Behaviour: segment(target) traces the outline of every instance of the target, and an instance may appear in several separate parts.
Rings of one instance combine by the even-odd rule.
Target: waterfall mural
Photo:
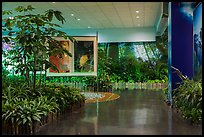
[[[202,76],[202,3],[200,3],[195,9],[193,13],[193,29],[194,45],[193,55],[194,59],[194,78],[199,78],[197,77]]]

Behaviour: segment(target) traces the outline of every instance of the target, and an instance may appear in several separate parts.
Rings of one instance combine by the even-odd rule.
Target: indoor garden
[[[30,11],[35,9],[29,5],[26,7],[19,6],[13,11],[3,11],[3,15],[7,16],[3,21],[2,33],[4,34],[2,44],[2,92],[2,127],[5,134],[32,134],[38,130],[40,126],[47,124],[60,115],[77,107],[80,107],[84,104],[85,98],[80,92],[80,90],[73,87],[68,87],[66,85],[46,82],[43,78],[42,72],[46,71],[49,68],[56,70],[56,66],[47,60],[47,57],[51,55],[62,56],[62,54],[67,54],[68,56],[72,56],[67,50],[63,48],[60,42],[52,38],[52,36],[60,36],[75,42],[75,40],[62,31],[56,30],[61,26],[52,22],[55,18],[62,23],[65,21],[60,11],[56,11],[51,9],[46,11],[45,14],[30,14]],[[19,14],[10,19],[8,16],[13,15],[12,12],[18,12]],[[56,44],[58,48],[55,48]]]
[[[35,15],[28,12],[35,9],[30,5],[26,7],[17,7],[14,11],[20,13],[12,18],[7,18],[3,19],[2,28],[2,113],[2,127],[5,134],[32,134],[38,131],[40,127],[47,124],[67,112],[71,112],[72,110],[83,106],[87,97],[83,94],[87,91],[96,92],[112,92],[125,89],[131,90],[138,89],[162,90],[166,99],[168,94],[168,89],[167,85],[168,81],[168,34],[167,29],[161,37],[157,37],[155,42],[120,42],[98,43],[98,53],[97,76],[46,76],[46,70],[50,68],[58,72],[58,68],[47,59],[49,56],[54,55],[60,57],[65,54],[70,57],[73,56],[68,50],[64,49],[61,43],[51,37],[61,37],[76,42],[76,40],[62,31],[59,31],[60,25],[53,23],[54,18],[63,24],[65,21],[60,11],[56,11],[51,9],[46,11],[45,14],[39,14]],[[196,80],[184,79],[173,93],[174,102],[173,106],[179,109],[184,117],[193,121],[197,122],[202,120],[202,78],[196,78]],[[2,15],[11,16],[13,11],[3,11]],[[55,48],[56,44],[58,48]]]

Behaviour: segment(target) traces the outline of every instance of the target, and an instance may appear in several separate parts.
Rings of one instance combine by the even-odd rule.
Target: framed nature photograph
[[[54,70],[51,68],[49,68],[49,72],[52,72],[57,73],[59,71],[59,73],[64,73],[71,72],[71,64],[70,60],[71,60],[69,56],[66,54],[62,55],[62,58],[60,58],[56,56],[50,56],[49,59],[53,64],[55,64],[58,70],[58,71]],[[69,41],[60,41],[60,44],[61,42],[63,48],[69,51],[70,51],[70,48]]]
[[[72,42],[69,40],[65,40],[64,38],[58,37],[54,38],[57,40],[62,44],[63,48],[69,51],[72,55],[72,57],[69,56],[65,54],[60,58],[56,56],[51,56],[49,57],[49,61],[57,67],[58,71],[54,70],[51,68],[50,67],[47,71],[47,76],[97,76],[97,51],[98,45],[96,36],[75,36],[76,42]]]

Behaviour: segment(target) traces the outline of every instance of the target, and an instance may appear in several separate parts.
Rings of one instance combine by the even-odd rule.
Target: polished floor
[[[85,106],[71,113],[66,114],[58,120],[48,125],[43,127],[36,135],[202,135],[202,126],[193,126],[189,123],[184,120],[180,117],[168,106],[164,103],[161,91],[139,90],[124,90],[122,91],[117,91],[113,92],[120,95],[120,98],[112,101],[104,102],[86,103]]]

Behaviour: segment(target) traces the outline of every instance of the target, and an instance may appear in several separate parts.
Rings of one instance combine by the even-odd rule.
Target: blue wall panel
[[[172,58],[172,66],[173,66],[177,68],[181,71],[184,76],[185,74],[188,78],[192,78],[193,76],[193,22],[192,11],[188,9],[190,9],[191,8],[189,4],[188,5],[183,2],[172,2],[171,5],[171,34]],[[172,73],[172,89],[175,89],[179,85],[176,83],[181,82],[181,80],[176,73]]]

